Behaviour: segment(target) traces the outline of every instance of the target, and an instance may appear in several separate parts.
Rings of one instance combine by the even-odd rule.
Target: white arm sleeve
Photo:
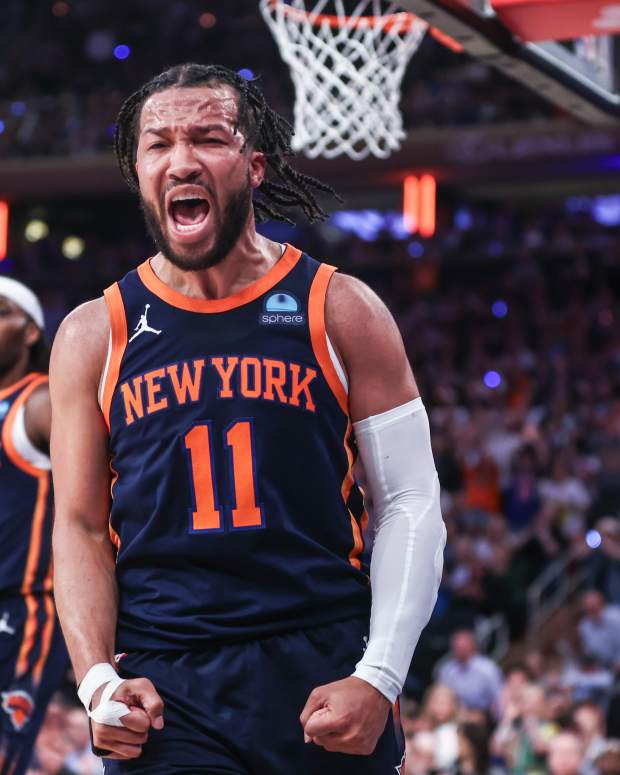
[[[370,634],[367,648],[353,675],[370,683],[393,703],[401,692],[417,642],[432,613],[441,579],[446,532],[439,505],[439,484],[431,449],[429,421],[420,397],[404,405],[355,423],[354,428],[368,489],[374,505],[373,513],[374,543],[370,570],[372,594]]]

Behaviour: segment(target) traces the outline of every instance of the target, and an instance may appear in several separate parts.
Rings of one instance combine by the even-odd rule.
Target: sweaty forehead
[[[140,132],[150,129],[170,128],[216,120],[233,126],[237,119],[237,94],[229,85],[214,85],[186,88],[172,88],[151,95],[144,104],[140,120]]]

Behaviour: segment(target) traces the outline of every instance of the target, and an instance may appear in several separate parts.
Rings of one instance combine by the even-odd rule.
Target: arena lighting
[[[492,305],[492,313],[494,317],[499,318],[503,318],[507,316],[508,310],[508,306],[506,302],[502,300],[496,300]]]
[[[27,224],[24,231],[24,237],[29,242],[36,242],[45,238],[49,233],[49,228],[47,223],[40,219],[32,219]]]
[[[421,236],[429,238],[434,235],[436,227],[436,179],[431,174],[425,174],[420,177],[414,176],[407,176],[403,183],[403,222],[407,231],[412,234],[418,232]]]
[[[4,133],[5,125],[4,121],[0,120],[0,134]]]
[[[421,242],[417,241],[413,241],[409,243],[407,250],[409,255],[413,258],[421,258],[424,254],[425,250],[424,246]]]
[[[209,29],[215,26],[217,22],[217,17],[213,13],[205,12],[200,15],[198,19],[198,23],[205,29]]]
[[[0,261],[3,261],[7,255],[8,233],[9,207],[8,202],[0,199]]]
[[[59,18],[63,17],[69,13],[70,9],[70,5],[62,0],[60,0],[52,5],[52,14]]]
[[[486,372],[483,378],[484,383],[487,388],[494,389],[499,387],[502,381],[501,375],[497,371],[491,370]]]
[[[251,69],[247,68],[243,68],[239,70],[238,69],[238,74],[243,78],[246,80],[253,80],[254,78],[254,73]]]
[[[118,44],[114,49],[114,57],[119,60],[124,60],[128,58],[131,54],[131,50],[128,45],[122,44]]]
[[[595,549],[600,547],[602,543],[602,538],[598,530],[591,530],[587,532],[585,539],[587,546],[592,549]]]
[[[62,252],[65,257],[70,260],[77,260],[82,256],[85,246],[84,240],[76,236],[68,236],[63,240],[62,247]]]

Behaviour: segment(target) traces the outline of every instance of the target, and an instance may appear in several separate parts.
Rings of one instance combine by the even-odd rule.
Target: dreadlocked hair
[[[299,208],[310,223],[324,220],[328,216],[318,202],[316,192],[328,193],[341,202],[341,198],[331,186],[292,167],[284,157],[292,155],[291,141],[293,130],[290,124],[268,105],[262,93],[254,81],[247,80],[228,68],[218,65],[203,65],[190,63],[175,66],[156,76],[134,93],[123,103],[117,118],[114,141],[114,148],[122,175],[132,191],[138,191],[139,186],[135,165],[140,117],[144,103],[152,94],[174,87],[186,88],[225,84],[234,88],[238,95],[238,113],[235,131],[241,128],[246,134],[247,139],[242,151],[248,146],[264,154],[270,175],[254,193],[253,204],[256,221],[260,223],[272,218],[295,225],[286,210]]]

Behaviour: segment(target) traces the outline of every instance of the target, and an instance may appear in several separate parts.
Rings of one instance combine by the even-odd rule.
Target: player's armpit
[[[114,551],[108,533],[110,486],[107,430],[97,402],[98,382],[106,355],[109,325],[103,299],[86,304],[74,311],[62,324],[54,344],[50,367],[50,390],[52,406],[51,450],[56,506],[53,540],[55,596],[59,615],[77,678],[81,679],[92,663],[113,661],[117,593],[114,575]]]
[[[360,281],[350,276],[334,273],[327,292],[326,309],[326,325],[329,336],[344,366],[349,381],[349,411],[353,422],[399,406],[417,397],[419,392],[407,358],[401,335],[391,314],[385,305],[373,291]]]

